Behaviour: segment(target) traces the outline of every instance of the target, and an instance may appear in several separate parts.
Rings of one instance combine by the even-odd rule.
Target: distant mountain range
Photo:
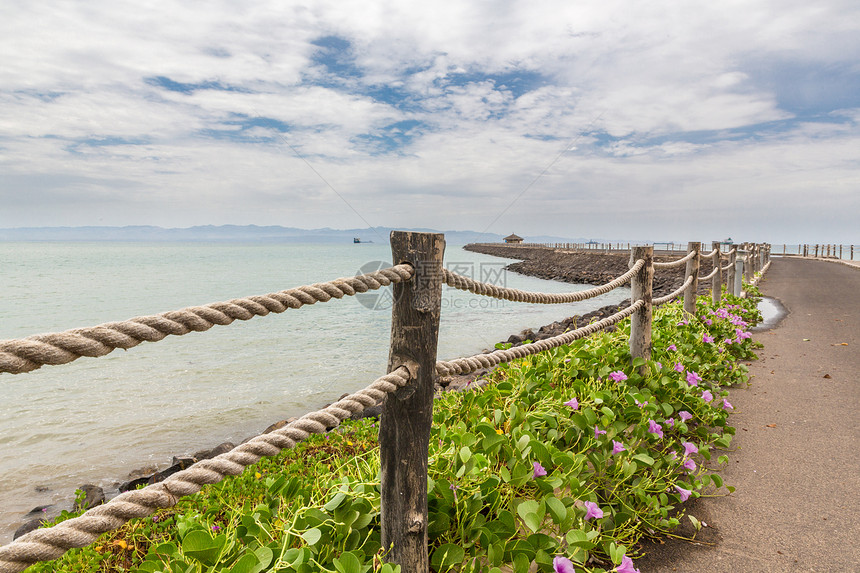
[[[0,229],[0,241],[128,241],[132,242],[163,241],[190,242],[285,242],[308,243],[352,243],[355,237],[364,242],[387,243],[392,229],[385,227],[358,229],[303,229],[279,226],[235,225],[207,225],[184,228],[165,228],[154,226],[135,226],[113,227],[106,226],[10,228]],[[504,235],[471,231],[438,231],[431,229],[404,229],[419,232],[444,232],[447,244],[458,245],[479,242],[502,242]],[[584,242],[589,239],[523,235],[527,242],[541,243],[554,242]]]

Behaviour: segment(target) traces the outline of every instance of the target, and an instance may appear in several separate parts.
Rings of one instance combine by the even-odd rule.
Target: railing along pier
[[[401,565],[404,572],[428,572],[427,456],[432,420],[434,378],[441,375],[466,374],[552,349],[589,336],[631,316],[629,347],[632,360],[651,357],[652,309],[684,294],[684,310],[694,314],[698,282],[710,279],[713,301],[722,298],[722,270],[727,272],[726,292],[742,297],[742,278],[768,268],[770,245],[750,245],[724,253],[716,242],[711,253],[703,256],[700,242],[689,242],[686,256],[671,262],[654,262],[654,246],[631,247],[628,271],[608,283],[583,291],[552,294],[522,291],[479,282],[443,268],[444,235],[393,231],[390,237],[394,267],[375,272],[271,293],[85,328],[0,342],[0,373],[22,373],[48,365],[66,364],[83,356],[100,357],[118,348],[131,348],[145,341],[155,342],[169,335],[181,335],[249,319],[393,285],[394,296],[388,373],[363,389],[319,411],[309,413],[282,428],[254,438],[228,452],[195,464],[143,489],[124,492],[109,502],[49,528],[37,529],[0,548],[0,573],[18,573],[36,562],[56,559],[72,548],[80,548],[95,542],[101,534],[115,530],[131,519],[148,516],[158,510],[173,507],[181,497],[194,494],[207,484],[218,483],[229,475],[238,475],[265,456],[273,456],[316,433],[323,433],[352,415],[385,400],[379,434],[381,469],[381,545],[392,548],[386,559]],[[611,316],[574,330],[529,344],[447,361],[436,360],[443,284],[480,295],[512,301],[548,304],[578,302],[603,294],[631,282],[631,304]],[[686,272],[682,286],[668,295],[653,299],[654,271],[684,266]],[[714,270],[709,276],[699,277],[701,258],[712,258]]]

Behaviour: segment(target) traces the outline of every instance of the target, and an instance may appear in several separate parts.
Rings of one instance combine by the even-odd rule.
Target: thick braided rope
[[[700,257],[703,258],[708,259],[713,258],[720,254],[720,250],[716,248],[713,251],[706,255],[704,254],[700,254]]]
[[[695,255],[695,251],[692,251],[684,257],[670,262],[654,262],[653,264],[654,268],[674,268],[679,267],[683,265],[688,261],[692,259]]]
[[[145,517],[160,509],[173,507],[181,497],[197,493],[204,485],[218,483],[229,475],[238,475],[264,457],[272,456],[305,440],[312,434],[325,432],[353,414],[378,403],[384,396],[407,384],[411,377],[408,367],[402,366],[387,375],[380,377],[367,387],[319,411],[307,414],[278,430],[258,436],[228,452],[214,458],[200,461],[160,482],[141,489],[125,492],[107,503],[93,508],[76,518],[64,521],[50,528],[35,530],[0,548],[0,573],[17,573],[37,562],[57,559],[70,549],[84,547],[96,541],[101,534],[117,529],[131,519]]]
[[[726,253],[722,253],[721,256],[722,259],[728,259],[730,258],[732,254],[737,252],[737,248],[735,247],[731,249]]]
[[[481,354],[449,361],[440,361],[436,363],[436,373],[441,376],[446,376],[454,374],[467,374],[513,360],[536,354],[574,341],[589,336],[614,324],[631,315],[645,304],[643,300],[638,300],[627,308],[611,316],[578,329],[529,344],[523,345],[505,350],[497,350],[491,353]]]
[[[644,264],[644,260],[639,259],[629,271],[606,284],[587,290],[570,293],[547,293],[531,292],[508,288],[481,282],[472,279],[443,269],[443,280],[448,286],[480,295],[512,301],[519,302],[547,304],[554,304],[576,302],[586,300],[609,292],[628,282],[641,268]]]
[[[718,266],[715,266],[711,273],[705,276],[699,276],[699,280],[702,281],[710,279],[714,277],[720,269]]]
[[[673,292],[665,296],[659,298],[653,299],[652,304],[656,306],[663,304],[672,300],[678,296],[683,293],[689,288],[693,281],[693,277],[689,276],[680,288]]]
[[[271,312],[281,313],[289,309],[353,295],[408,280],[413,276],[412,265],[402,264],[367,274],[299,287],[265,295],[242,298],[148,316],[137,317],[121,322],[115,322],[57,333],[34,335],[26,338],[0,341],[0,371],[16,374],[35,370],[46,364],[51,365],[65,364],[83,356],[96,357],[105,355],[118,348],[129,349],[145,341],[160,341],[169,335],[182,335],[194,331],[205,331],[215,325],[228,325],[236,319],[248,320],[256,316],[265,316]]]
[[[734,267],[734,264],[730,262],[726,266],[722,267],[721,268],[722,271],[727,271],[731,268]]]

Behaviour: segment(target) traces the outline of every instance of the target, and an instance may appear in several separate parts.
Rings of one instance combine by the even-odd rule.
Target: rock
[[[153,474],[147,481],[148,484],[158,483],[165,480],[168,477],[193,465],[195,460],[192,458],[173,458],[177,463],[162,471]]]
[[[78,489],[84,493],[83,499],[75,502],[74,511],[85,511],[91,508],[104,503],[105,501],[105,493],[101,487],[91,484],[86,484],[79,487]]]
[[[284,427],[289,423],[285,420],[281,420],[272,424],[265,429],[262,433],[267,434]]]
[[[13,535],[13,541],[24,535],[38,528],[47,523],[44,519],[35,519],[37,520],[32,520],[25,523],[16,530]]]
[[[143,477],[137,478],[120,484],[118,487],[119,492],[122,493],[133,490],[138,489],[139,486],[149,484],[149,476],[145,476]]]
[[[154,465],[150,465],[133,471],[129,473],[127,477],[131,480],[135,480],[139,478],[147,477],[158,471],[158,467]]]
[[[382,402],[377,404],[369,407],[360,412],[352,414],[349,419],[356,420],[367,418],[371,418],[378,419],[381,417],[383,406]]]
[[[236,447],[232,442],[225,442],[209,450],[202,450],[195,453],[191,456],[197,461],[205,459],[210,459],[216,456],[229,451]]]

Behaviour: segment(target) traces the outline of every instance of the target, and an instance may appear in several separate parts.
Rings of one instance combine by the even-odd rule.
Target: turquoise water
[[[82,358],[68,365],[50,366],[22,375],[0,374],[0,541],[9,541],[13,527],[33,506],[56,503],[65,508],[75,487],[89,482],[112,489],[132,471],[145,466],[167,467],[173,455],[187,454],[226,441],[237,443],[258,433],[273,422],[314,410],[346,393],[361,389],[386,371],[391,309],[373,310],[352,297],[228,325],[115,352],[100,358]],[[114,243],[0,243],[0,339],[20,338],[280,290],[355,274],[363,265],[391,259],[387,244],[350,245]],[[438,357],[445,359],[475,354],[516,332],[629,298],[627,287],[582,303],[553,306],[530,305],[483,298],[445,287]],[[448,247],[445,259],[447,267],[479,279],[482,272],[495,282],[516,288],[548,292],[566,292],[588,288],[500,272],[506,260]]]

